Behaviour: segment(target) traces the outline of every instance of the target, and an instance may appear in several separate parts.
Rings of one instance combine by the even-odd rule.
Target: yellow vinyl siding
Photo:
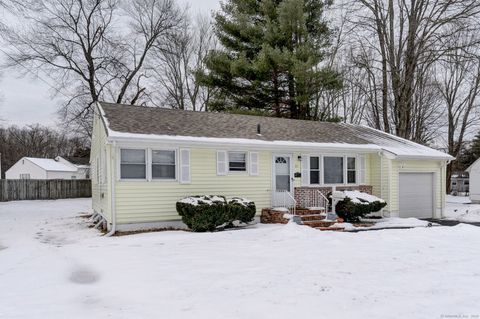
[[[392,191],[398,195],[398,188],[399,178],[399,173],[404,172],[428,172],[434,173],[434,184],[435,208],[441,208],[443,202],[444,196],[442,192],[445,188],[445,178],[443,172],[442,161],[430,161],[408,160],[410,161],[394,160],[392,167],[392,173],[394,177],[392,180]],[[398,196],[394,200],[395,210],[398,210]]]
[[[97,113],[95,113],[93,124],[92,136],[91,155],[90,159],[91,165],[92,195],[92,207],[94,211],[101,214],[109,221],[111,221],[111,202],[110,198],[111,164],[111,152],[110,154],[111,146],[106,144],[106,135],[105,128]],[[97,156],[99,158],[99,162],[98,172],[101,178],[97,179]],[[106,155],[105,164],[102,166],[101,157]]]
[[[381,197],[382,194],[381,189],[381,183],[380,158],[378,155],[374,154],[369,154],[367,157],[367,164],[366,181],[367,185],[371,185],[373,188],[373,195],[380,197]]]
[[[376,154],[369,154],[369,173],[368,173],[370,185],[373,185],[373,194],[387,201],[387,206],[384,210],[393,214],[397,214],[399,210],[399,174],[402,172],[427,172],[434,173],[434,179],[435,205],[436,209],[441,209],[445,200],[444,196],[445,190],[445,167],[441,161],[427,160],[391,160],[384,157],[382,158]]]
[[[177,181],[116,181],[116,204],[117,220],[119,224],[125,223],[152,222],[180,220],[175,207],[176,202],[183,197],[193,195],[222,195],[230,198],[235,196],[244,197],[254,201],[259,214],[262,208],[270,206],[271,190],[271,153],[267,151],[258,151],[259,157],[259,176],[252,176],[245,172],[230,173],[224,176],[217,176],[216,149],[198,149],[190,148],[190,154],[191,184],[181,184]]]

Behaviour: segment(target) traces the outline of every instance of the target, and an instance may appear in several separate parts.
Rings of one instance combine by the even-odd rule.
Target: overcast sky
[[[42,75],[42,79],[33,79],[30,77],[20,77],[11,70],[6,71],[1,71],[0,80],[0,120],[4,120],[0,124],[14,124],[22,126],[27,124],[38,123],[50,126],[54,126],[58,120],[56,113],[59,103],[52,98],[52,89],[45,81],[52,84],[53,80],[46,75]],[[177,0],[181,3],[189,3],[193,15],[198,12],[208,13],[219,8],[220,0]],[[4,57],[0,51],[0,60]]]

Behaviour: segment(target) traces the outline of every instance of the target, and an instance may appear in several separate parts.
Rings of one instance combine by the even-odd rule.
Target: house
[[[480,203],[480,158],[473,163],[473,164],[469,166],[466,170],[469,174],[470,179],[469,180],[470,187],[469,192],[470,200],[474,203]]]
[[[58,155],[55,159],[43,158],[23,157],[5,172],[6,179],[89,179],[89,165],[76,165],[65,159],[59,156]]]
[[[388,204],[382,212],[385,216],[416,217],[442,217],[445,206],[446,166],[452,157],[444,153],[364,126],[233,114],[200,112],[124,105],[96,102],[91,153],[93,209],[105,219],[110,230],[179,225],[180,218],[175,209],[175,202],[188,195],[217,194],[229,197],[240,196],[254,200],[259,214],[263,207],[294,205],[304,207],[314,206],[318,194],[326,195],[333,190],[359,190],[373,194],[386,200]]]
[[[454,172],[451,177],[450,186],[450,190],[451,194],[457,195],[458,194],[468,194],[469,192],[469,173],[467,172]]]

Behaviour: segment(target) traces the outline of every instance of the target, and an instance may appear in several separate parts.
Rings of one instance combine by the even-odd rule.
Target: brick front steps
[[[324,213],[324,209],[310,209],[302,208],[298,208],[295,210],[295,214],[298,215],[302,216],[303,215],[313,215],[320,214]]]
[[[315,221],[309,221],[303,222],[303,225],[309,226],[315,228],[323,228],[328,227],[336,223],[336,221],[329,221],[317,220]]]
[[[343,231],[343,228],[337,227],[328,227],[338,222],[335,221],[326,221],[325,219],[324,210],[318,210],[300,209],[296,209],[296,214],[300,219],[302,224],[306,226],[311,227],[323,231]],[[261,218],[261,223],[268,223],[285,224],[291,220],[283,216],[289,212],[282,211],[278,211],[268,208],[264,208],[266,209],[262,209]]]

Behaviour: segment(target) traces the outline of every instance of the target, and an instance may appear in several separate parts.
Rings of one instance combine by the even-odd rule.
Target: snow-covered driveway
[[[160,232],[110,238],[100,237],[96,231],[84,227],[84,219],[76,217],[79,212],[88,211],[89,201],[84,199],[75,200],[35,201],[0,203],[0,318],[318,318],[438,318],[450,316],[466,316],[473,319],[480,314],[480,228],[467,225],[351,233],[320,232],[307,227],[294,225],[259,225],[251,229],[214,233]]]

